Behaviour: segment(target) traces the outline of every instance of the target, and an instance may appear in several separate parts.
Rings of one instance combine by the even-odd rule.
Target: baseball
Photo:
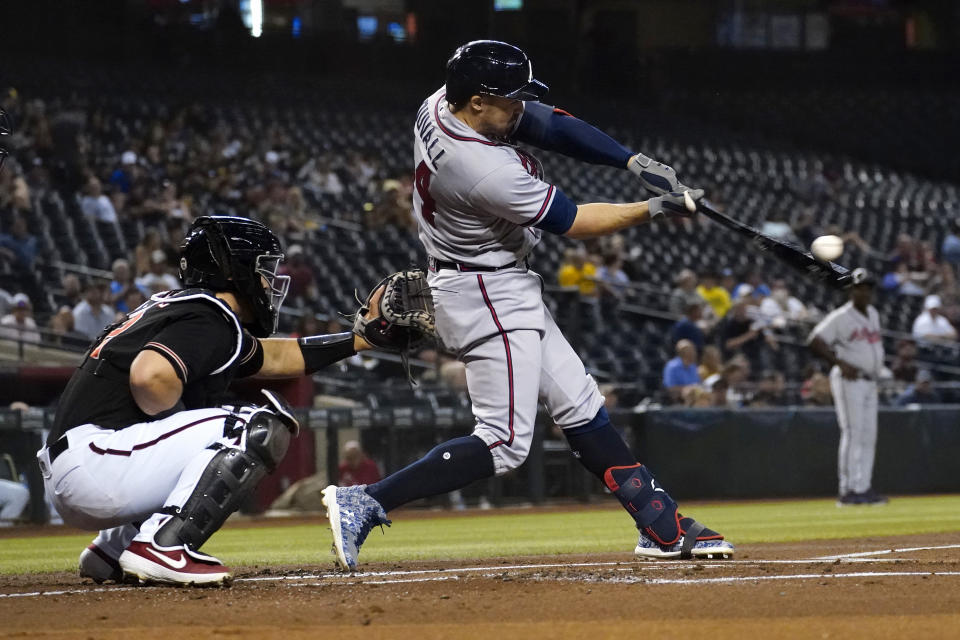
[[[811,245],[811,251],[816,258],[826,261],[831,261],[836,259],[843,253],[843,242],[840,237],[833,235],[824,235],[816,238]]]

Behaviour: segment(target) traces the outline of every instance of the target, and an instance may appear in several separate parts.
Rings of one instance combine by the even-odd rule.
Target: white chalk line
[[[858,558],[865,558],[879,555],[883,555],[897,553],[906,553],[920,551],[950,549],[960,549],[960,544],[947,544],[949,545],[926,546],[903,548],[885,549],[881,550],[824,556],[812,559],[819,561],[848,560]]]
[[[459,580],[462,573],[480,573],[484,577],[496,578],[509,571],[532,571],[550,569],[591,568],[595,569],[614,568],[621,572],[671,571],[689,569],[720,569],[731,566],[798,565],[837,562],[855,564],[875,564],[903,562],[894,558],[873,558],[865,556],[914,551],[956,548],[960,545],[942,545],[944,546],[907,548],[793,560],[786,559],[728,560],[709,562],[696,561],[686,562],[628,562],[558,563],[524,564],[414,570],[373,571],[352,574],[339,572],[294,575],[236,578],[233,583],[282,582],[289,586],[321,586],[329,584],[391,584]],[[664,578],[617,578],[612,582],[642,582],[648,584],[685,584],[743,582],[769,580],[883,576],[957,576],[960,572],[872,572],[843,574],[794,574],[790,575],[668,579]],[[133,591],[140,587],[116,586],[0,594],[0,599],[10,598],[56,596],[108,592]],[[552,576],[546,579],[564,580],[563,576]]]
[[[501,565],[474,567],[453,567],[417,570],[401,570],[360,572],[352,574],[337,572],[318,574],[304,574],[239,578],[233,582],[263,582],[346,578],[361,579],[366,577],[426,575],[440,573],[467,573],[488,572],[495,576],[497,571],[550,569],[557,568],[588,568],[621,567],[625,570],[634,570],[639,569],[655,571],[660,570],[664,571],[695,568],[720,568],[732,566],[749,566],[809,564],[827,564],[837,560],[807,559],[775,559],[735,560],[731,559],[711,562],[705,561],[678,562],[674,561],[627,561],[613,562]],[[865,558],[841,559],[841,562],[871,564],[903,562],[897,559]]]

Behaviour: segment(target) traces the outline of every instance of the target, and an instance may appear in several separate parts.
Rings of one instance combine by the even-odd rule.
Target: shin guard
[[[260,410],[249,416],[244,441],[245,449],[221,447],[207,465],[189,498],[181,507],[167,507],[164,511],[173,516],[154,533],[154,542],[163,548],[184,545],[195,551],[218,530],[230,515],[242,506],[265,475],[273,471],[285,454],[290,441],[291,429],[271,411]]]
[[[676,543],[682,534],[677,504],[657,483],[650,472],[641,463],[629,466],[608,468],[604,474],[604,481],[607,487],[617,498],[634,519],[638,527],[658,543],[667,546]]]

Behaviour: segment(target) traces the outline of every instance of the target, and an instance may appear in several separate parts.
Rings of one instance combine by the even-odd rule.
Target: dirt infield
[[[620,638],[654,634],[684,638],[684,632],[709,632],[709,638],[756,638],[941,637],[958,637],[960,628],[960,534],[741,546],[734,561],[635,562],[631,554],[516,557],[470,563],[371,564],[355,575],[336,574],[328,566],[239,570],[232,588],[200,589],[95,585],[67,573],[0,577],[0,634],[4,637],[72,637],[95,638],[165,637],[352,638]]]

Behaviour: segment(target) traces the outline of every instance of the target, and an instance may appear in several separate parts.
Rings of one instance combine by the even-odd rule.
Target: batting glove
[[[700,189],[687,189],[689,190],[668,193],[652,198],[647,201],[650,219],[654,220],[662,215],[664,219],[676,217],[689,217],[696,213],[697,207],[696,203],[704,196],[704,191]]]
[[[645,188],[650,192],[656,195],[661,195],[673,192],[682,192],[690,189],[679,183],[674,168],[656,161],[640,153],[629,159],[627,168],[638,177]]]

